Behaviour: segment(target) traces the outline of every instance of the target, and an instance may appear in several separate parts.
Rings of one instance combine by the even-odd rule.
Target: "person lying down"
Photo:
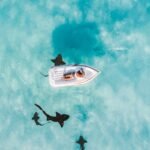
[[[85,73],[83,69],[81,67],[79,70],[75,72],[76,71],[72,71],[65,73],[64,74],[63,78],[66,80],[70,80],[76,78],[83,78],[85,75]]]

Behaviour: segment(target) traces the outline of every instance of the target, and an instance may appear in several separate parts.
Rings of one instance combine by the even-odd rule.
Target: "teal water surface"
[[[80,150],[79,145],[75,143],[81,134],[89,142],[85,144],[85,150],[149,150],[150,146],[150,68],[150,2],[147,0],[96,0],[92,1],[88,0],[67,0],[63,1],[57,0],[53,1],[47,0],[0,0],[0,103],[0,150]],[[88,65],[102,71],[102,73],[90,83],[77,87],[53,88],[48,84],[48,79],[41,76],[40,72],[47,73],[52,64],[49,60],[60,53],[63,55],[65,61],[69,64],[79,63]],[[70,115],[69,119],[61,129],[58,123],[51,123],[42,127],[36,126],[31,119],[35,111],[39,112],[41,122],[45,122],[45,118],[34,105],[34,103],[41,105],[50,115],[55,115],[56,111]]]

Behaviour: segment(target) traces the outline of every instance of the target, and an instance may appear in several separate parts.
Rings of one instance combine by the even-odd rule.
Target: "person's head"
[[[85,74],[82,68],[81,68],[76,72],[76,76],[80,78],[84,77]]]

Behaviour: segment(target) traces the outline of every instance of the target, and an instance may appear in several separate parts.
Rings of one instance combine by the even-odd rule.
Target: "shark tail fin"
[[[50,76],[47,74],[43,74],[41,71],[40,73],[41,75],[45,77],[46,77]]]
[[[39,109],[43,111],[43,109],[41,108],[42,107],[37,104],[34,105],[39,108]]]

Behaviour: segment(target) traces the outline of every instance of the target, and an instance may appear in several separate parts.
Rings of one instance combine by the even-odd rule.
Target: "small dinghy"
[[[59,66],[55,66],[50,69],[48,74],[49,78],[49,82],[51,86],[55,87],[70,86],[83,84],[87,83],[96,77],[100,72],[95,69],[88,66],[82,65],[63,65]]]
[[[79,85],[87,83],[96,77],[96,76],[101,72],[97,70],[88,66],[84,65],[66,65],[66,64],[63,60],[61,54],[59,54],[55,59],[51,59],[51,60],[54,64],[54,67],[50,68],[50,69],[47,75],[41,73],[44,77],[48,77],[49,78],[49,82],[51,86],[55,87],[72,86]]]

